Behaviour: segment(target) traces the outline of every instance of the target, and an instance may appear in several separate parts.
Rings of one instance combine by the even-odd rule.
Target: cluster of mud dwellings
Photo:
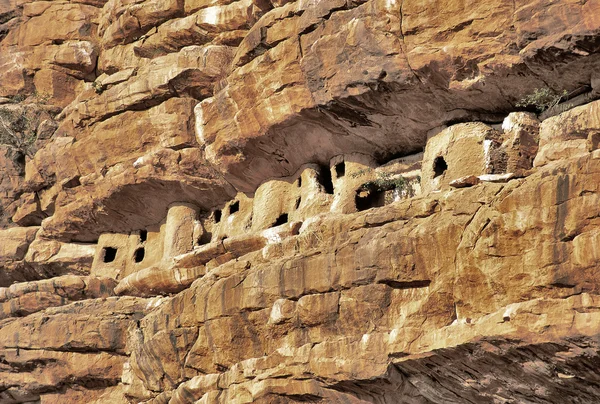
[[[221,207],[210,212],[201,212],[197,207],[187,204],[172,204],[163,223],[128,234],[104,234],[100,237],[91,273],[122,279],[145,268],[158,265],[161,261],[192,251],[207,244],[241,236],[264,233],[268,229],[291,223],[300,223],[324,213],[351,213],[385,205],[391,202],[449,188],[450,181],[467,176],[483,176],[521,167],[530,168],[536,150],[525,150],[530,145],[528,131],[521,131],[517,150],[513,150],[514,139],[506,139],[500,127],[495,128],[481,123],[469,123],[445,128],[429,138],[424,152],[392,160],[382,165],[360,153],[334,157],[328,166],[307,164],[300,168],[295,176],[283,179],[267,181],[257,188],[252,198],[241,193]]]

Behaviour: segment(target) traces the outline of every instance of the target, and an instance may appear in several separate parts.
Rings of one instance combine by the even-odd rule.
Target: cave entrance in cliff
[[[330,194],[334,194],[334,188],[333,181],[331,173],[331,170],[329,166],[319,166],[319,172],[317,178],[318,181],[325,193]]]
[[[136,263],[139,263],[143,261],[145,256],[145,248],[141,247],[136,250],[134,254],[134,259]]]
[[[232,214],[233,214],[239,211],[240,205],[239,201],[235,201],[230,205],[229,209],[229,213]]]
[[[284,214],[281,214],[271,226],[271,227],[275,227],[288,223],[288,214],[286,213],[282,213]]]
[[[381,207],[385,205],[385,191],[373,186],[362,186],[356,191],[355,200],[355,204],[357,211],[362,211],[373,208],[377,207]]]
[[[112,262],[116,259],[117,249],[118,248],[110,247],[104,247],[103,252],[102,259],[104,263],[108,263]]]
[[[196,240],[196,244],[197,246],[201,246],[207,244],[209,244],[212,240],[212,233],[210,232],[204,231],[200,237]]]
[[[214,216],[214,221],[215,223],[219,223],[221,220],[222,213],[221,210],[215,210],[214,213],[213,218]]]
[[[434,178],[441,176],[448,168],[447,164],[442,156],[439,156],[434,159],[433,165],[434,175],[433,179]]]
[[[345,162],[343,161],[335,165],[336,178],[338,178],[338,179],[345,176]]]

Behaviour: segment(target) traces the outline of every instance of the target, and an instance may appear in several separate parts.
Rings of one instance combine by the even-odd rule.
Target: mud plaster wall
[[[100,235],[90,275],[111,277],[118,280],[142,269],[148,267],[161,261],[163,256],[163,231],[165,224],[164,221],[162,224],[129,234],[114,234],[108,233]],[[106,254],[109,248],[116,249],[116,253],[114,258],[111,262],[106,262]],[[144,257],[140,262],[136,262],[136,253],[139,249],[143,249],[144,253]],[[141,236],[146,232],[145,242]],[[137,258],[139,261],[139,252]]]
[[[476,176],[491,173],[493,169],[491,163],[492,153],[499,145],[499,133],[491,127],[483,123],[476,122],[455,125],[442,130],[428,140],[423,157],[421,186],[424,194],[436,190],[447,189],[451,180],[472,175]]]
[[[308,219],[328,212],[341,213],[357,212],[355,197],[361,185],[369,181],[374,181],[384,173],[388,175],[406,175],[414,181],[420,173],[419,164],[422,154],[395,160],[382,167],[378,167],[373,157],[357,154],[333,158],[329,166],[307,164],[295,175],[284,179],[268,181],[260,185],[252,197],[239,193],[223,206],[210,212],[201,213],[198,208],[190,204],[176,203],[170,206],[166,218],[158,225],[128,234],[109,233],[100,235],[92,268],[92,275],[121,279],[131,274],[155,265],[166,259],[188,252],[201,245],[261,231],[291,222],[302,222]],[[385,203],[389,203],[403,196],[397,192],[392,199],[386,199]]]

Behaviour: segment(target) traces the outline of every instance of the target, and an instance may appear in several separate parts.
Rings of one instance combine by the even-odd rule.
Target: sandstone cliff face
[[[89,0],[53,1],[7,0],[0,3],[0,403],[478,403],[595,403],[600,395],[600,251],[600,100],[600,1],[507,1],[318,0]],[[518,103],[537,88],[554,94],[546,111]]]

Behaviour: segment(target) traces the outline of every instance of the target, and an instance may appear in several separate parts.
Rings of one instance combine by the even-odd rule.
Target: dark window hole
[[[229,210],[230,214],[231,214],[235,213],[239,211],[239,205],[240,207],[239,201],[234,201],[230,206]]]
[[[357,191],[355,198],[355,205],[358,211],[363,211],[371,208],[385,206],[385,191],[381,190],[371,189],[361,189]]]
[[[434,173],[434,178],[435,178],[441,175],[447,170],[448,166],[443,157],[439,156],[434,159],[433,165]]]
[[[302,185],[302,180],[301,176],[299,177],[298,178],[296,182],[297,187],[300,188]]]
[[[345,162],[341,162],[335,165],[336,178],[340,178],[344,176],[345,174]]]
[[[299,209],[301,202],[301,197],[299,197],[296,199],[295,206],[295,210]]]
[[[145,256],[145,248],[142,247],[137,249],[134,254],[134,259],[136,263],[138,263],[142,262]]]
[[[275,227],[288,223],[288,215],[286,212],[278,217],[271,227]]]
[[[105,263],[109,263],[114,261],[116,257],[117,252],[117,248],[109,247],[105,247],[103,250],[103,262]]]
[[[205,231],[199,238],[197,241],[197,245],[199,246],[207,244],[211,242],[212,238],[212,233],[210,232]]]
[[[26,157],[24,153],[19,152],[15,154],[14,161],[17,165],[21,166],[25,166],[26,162]]]
[[[214,219],[215,223],[219,223],[221,220],[222,213],[221,210],[215,210],[214,213]]]
[[[142,243],[146,241],[147,240],[147,236],[148,232],[145,230],[140,230],[139,235],[139,241]]]
[[[320,169],[318,176],[318,180],[321,185],[326,193],[329,194],[333,194],[334,192],[334,188],[330,168],[327,166],[321,166]]]

